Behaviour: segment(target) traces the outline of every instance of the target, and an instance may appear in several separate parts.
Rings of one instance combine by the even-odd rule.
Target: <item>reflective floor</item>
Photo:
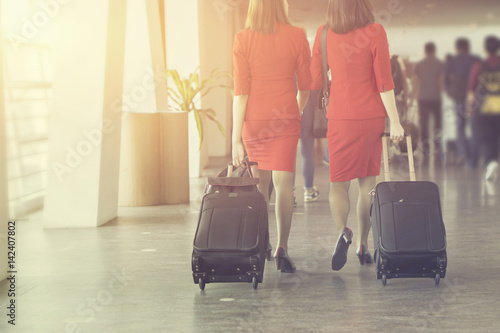
[[[442,207],[447,232],[449,265],[446,277],[437,288],[431,279],[391,279],[385,288],[376,278],[373,265],[360,267],[353,246],[349,249],[347,265],[339,272],[331,271],[331,256],[335,240],[327,199],[328,185],[326,164],[317,166],[316,183],[321,193],[318,201],[304,205],[301,177],[297,177],[297,199],[289,251],[298,268],[296,274],[283,274],[276,270],[272,261],[267,263],[264,281],[255,292],[249,284],[208,284],[204,293],[192,282],[190,262],[191,246],[197,220],[204,179],[191,179],[192,202],[186,205],[140,208],[120,208],[118,219],[99,228],[71,230],[45,230],[41,228],[40,215],[35,215],[28,221],[20,221],[18,229],[18,254],[19,270],[16,327],[7,325],[6,309],[8,285],[5,281],[0,284],[0,332],[303,332],[500,332],[500,211],[499,204],[500,182],[485,183],[482,169],[420,166],[417,171],[418,179],[435,181],[441,189]],[[275,218],[271,213],[270,225],[271,239],[276,240]],[[405,167],[394,164],[394,179],[400,179]],[[353,210],[348,225],[357,233],[356,218]],[[351,186],[353,201],[357,194],[357,186]]]

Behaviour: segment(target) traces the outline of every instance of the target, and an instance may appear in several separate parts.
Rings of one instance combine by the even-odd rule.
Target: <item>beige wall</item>
[[[246,16],[249,1],[199,0],[199,27],[200,49],[200,58],[201,72],[202,76],[206,76],[214,69],[225,71],[232,74],[232,50],[235,33],[242,29],[244,24],[242,17]],[[226,137],[222,136],[215,124],[211,122],[207,122],[206,131],[207,145],[206,149],[209,157],[223,157],[231,155],[232,98],[232,92],[226,89],[219,88],[214,90],[208,95],[202,99],[202,104],[203,108],[211,108],[217,112],[217,119],[221,122],[226,130]],[[229,78],[221,82],[226,85],[232,86],[232,80]]]
[[[8,212],[7,180],[6,169],[6,138],[5,134],[6,132],[5,128],[4,95],[4,91],[3,56],[2,58],[3,50],[3,41],[0,41],[0,280],[6,279],[7,265],[7,234]],[[0,36],[2,36],[2,29],[1,14],[0,17]],[[1,0],[0,2],[0,14],[1,12]]]
[[[213,1],[199,0],[199,28],[200,50],[200,65],[202,77],[206,77],[212,70],[216,69],[230,73],[232,70],[232,63],[231,56],[234,31],[233,22],[233,17],[237,9],[231,5],[224,6],[225,1]],[[231,133],[231,115],[232,96],[230,90],[219,88],[214,90],[202,99],[202,104],[203,108],[212,108],[217,114],[217,118],[223,125],[226,130],[226,136],[224,137],[213,122],[208,121],[205,127],[207,135],[206,136],[207,152],[210,157],[226,156],[230,153]],[[229,78],[221,81],[221,83],[230,86],[232,81]]]
[[[200,65],[199,21],[198,16],[199,12],[198,8],[199,4],[199,0],[165,0],[165,24],[166,46],[166,56],[167,68],[177,70],[180,76],[185,78],[196,70]],[[204,144],[200,152],[199,147],[199,138],[194,115],[191,111],[188,116],[189,164],[189,173],[190,177],[201,177],[203,168],[207,165],[208,159],[208,145]],[[197,108],[206,107],[201,103],[197,103]],[[175,105],[169,101],[173,108]]]
[[[484,40],[487,35],[499,35],[500,24],[488,26],[481,26],[472,28],[466,25],[447,26],[431,27],[433,26],[413,27],[410,29],[399,27],[388,27],[387,31],[391,52],[403,56],[413,62],[421,60],[424,56],[424,43],[431,41],[437,45],[437,54],[438,58],[443,59],[448,54],[455,54],[455,42],[457,38],[464,37],[469,39],[471,44],[471,53],[484,57]]]

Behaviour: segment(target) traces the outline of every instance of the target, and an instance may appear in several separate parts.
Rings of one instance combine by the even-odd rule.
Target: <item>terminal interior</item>
[[[475,168],[456,164],[456,122],[453,102],[443,93],[443,129],[431,138],[443,146],[441,154],[419,146],[415,152],[416,176],[419,181],[432,181],[439,186],[447,242],[448,266],[446,275],[437,287],[432,279],[389,279],[385,287],[377,278],[374,265],[360,266],[352,243],[344,269],[333,272],[330,264],[337,237],[328,202],[328,165],[324,163],[325,141],[318,139],[315,145],[315,183],[321,195],[317,201],[304,203],[300,152],[297,156],[295,192],[297,200],[288,250],[298,268],[294,274],[280,273],[272,261],[266,263],[263,281],[255,291],[249,283],[208,283],[203,292],[193,281],[191,266],[192,246],[207,177],[217,175],[231,159],[231,90],[217,87],[197,102],[199,108],[212,108],[225,131],[223,136],[215,123],[205,120],[202,147],[193,113],[175,112],[175,104],[166,95],[173,82],[165,80],[166,71],[176,69],[183,78],[197,72],[204,79],[214,70],[232,72],[232,47],[235,33],[243,28],[249,0],[67,1],[0,0],[0,124],[0,186],[0,242],[4,248],[0,250],[0,332],[449,332],[497,332],[499,327],[500,273],[499,180],[486,181],[484,161]],[[376,19],[386,27],[391,51],[403,58],[409,69],[424,57],[424,43],[434,41],[439,59],[455,54],[455,40],[461,36],[470,39],[472,53],[484,59],[483,41],[488,34],[500,37],[500,2],[493,0],[372,0]],[[318,27],[325,23],[326,0],[289,0],[291,23],[304,27],[312,44]],[[390,159],[392,180],[408,180],[406,154]],[[273,198],[269,208],[270,243],[275,246],[277,235]],[[347,225],[357,234],[356,214],[352,208]],[[9,323],[10,305],[15,304],[15,326]],[[358,196],[357,183],[353,182],[350,194],[353,203]],[[418,121],[417,108],[408,109],[410,121]],[[15,246],[15,256],[8,255],[5,244]],[[221,77],[221,85],[231,86],[230,77]],[[8,229],[7,221],[15,221],[15,229]],[[373,250],[373,238],[369,235],[369,249]],[[384,181],[383,170],[377,181]],[[8,235],[16,237],[12,244]]]

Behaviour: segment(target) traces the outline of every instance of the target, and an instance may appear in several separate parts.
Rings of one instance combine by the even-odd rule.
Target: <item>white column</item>
[[[123,76],[126,8],[127,0],[88,0],[74,2],[52,22],[54,35],[54,89],[53,110],[49,125],[49,165],[44,214],[44,227],[94,227],[104,224],[117,216],[121,115],[121,109],[118,105],[123,94]]]
[[[3,62],[3,41],[0,39],[0,281],[7,277],[7,234],[8,212],[7,176],[6,169],[6,134],[5,123],[6,125],[4,106],[5,108],[4,97],[4,85]],[[3,36],[2,33],[1,0],[0,3],[0,36]]]
[[[194,71],[200,64],[199,32],[198,17],[198,0],[166,0],[165,6],[166,28],[166,56],[168,69],[176,69],[182,77],[185,77]],[[190,177],[199,177],[201,171],[206,164],[208,159],[207,152],[209,146],[205,144],[199,151],[199,139],[194,114],[189,114],[189,173]]]

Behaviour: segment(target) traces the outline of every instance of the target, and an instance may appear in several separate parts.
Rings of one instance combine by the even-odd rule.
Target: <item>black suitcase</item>
[[[221,173],[219,177],[209,178],[204,197],[202,201],[197,230],[194,239],[192,259],[192,267],[194,283],[199,285],[200,289],[204,290],[206,283],[229,282],[251,282],[255,290],[263,280],[264,266],[269,243],[267,207],[264,197],[257,189],[258,179],[253,178],[250,167],[250,162],[244,170],[237,170],[238,175],[234,177],[225,177],[226,170]]]
[[[373,192],[371,210],[371,217],[375,249],[374,256],[377,273],[377,279],[382,279],[383,286],[387,284],[387,279],[396,278],[425,277],[434,279],[436,286],[445,277],[447,264],[446,242],[445,227],[443,223],[438,186],[431,182],[415,181],[411,136],[407,136],[408,153],[411,181],[391,182],[390,177],[388,163],[387,143],[383,142],[385,182],[378,184]]]

